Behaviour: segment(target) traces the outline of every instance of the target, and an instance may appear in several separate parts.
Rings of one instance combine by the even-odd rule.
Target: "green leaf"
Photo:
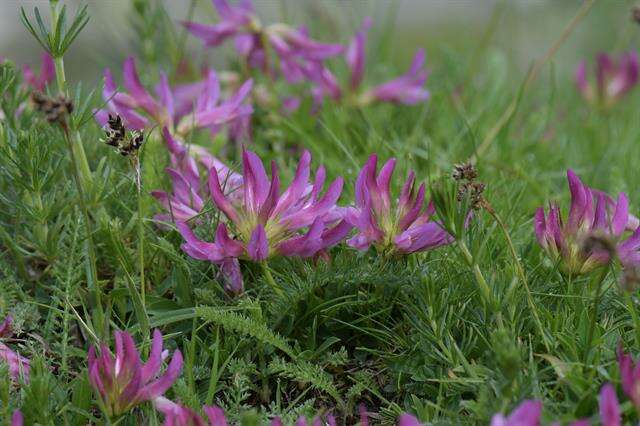
[[[219,325],[228,332],[235,333],[252,337],[261,342],[279,349],[292,358],[296,358],[294,351],[283,337],[270,329],[265,323],[254,320],[237,313],[213,307],[195,307],[197,315],[206,320]]]

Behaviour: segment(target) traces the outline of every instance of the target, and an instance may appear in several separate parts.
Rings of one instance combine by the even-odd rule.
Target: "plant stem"
[[[471,269],[480,289],[480,293],[484,301],[491,309],[495,311],[497,310],[491,293],[491,289],[488,284],[483,275],[478,264],[464,242],[460,239],[456,240],[456,241],[461,252],[465,260]]]
[[[550,347],[539,316],[538,311],[532,296],[525,273],[514,246],[506,226],[497,213],[489,204],[485,202],[485,209],[494,219],[498,224],[504,235],[511,255],[515,263],[517,272],[521,281],[525,288],[527,296],[527,301],[532,312],[541,337],[546,349],[549,353],[551,352]]]
[[[92,175],[79,133],[74,133],[74,140],[70,147],[73,149],[79,171],[80,181],[86,191],[87,187],[92,180]],[[65,68],[63,56],[54,57],[55,73],[59,93],[68,96]],[[57,29],[59,12],[58,13],[57,2],[51,2],[51,16],[54,34]]]
[[[72,167],[74,179],[78,193],[79,201],[85,224],[86,236],[86,242],[88,258],[88,276],[89,286],[93,293],[94,310],[97,317],[96,321],[98,325],[98,335],[102,336],[105,331],[103,327],[104,311],[103,313],[101,298],[101,291],[98,280],[97,267],[97,259],[93,237],[93,229],[90,217],[86,203],[84,190],[81,181],[72,141],[69,135],[68,127],[63,123],[63,134],[66,141],[73,165]]]
[[[588,330],[585,354],[584,359],[585,365],[588,361],[591,350],[592,341],[594,332],[596,326],[599,309],[599,305],[601,300],[602,294],[602,284],[608,273],[609,269],[609,265],[605,265],[600,273],[597,278],[597,282],[596,293],[593,301],[590,325]]]
[[[263,274],[271,288],[280,296],[284,296],[284,292],[282,290],[275,281],[269,269],[268,265],[266,261],[260,262],[261,267],[262,265]]]
[[[134,159],[134,166],[136,179],[137,195],[137,209],[138,245],[139,272],[140,276],[140,296],[143,306],[146,306],[146,296],[145,273],[144,250],[144,226],[142,214],[143,207],[142,198],[141,170],[139,157],[136,155]]]

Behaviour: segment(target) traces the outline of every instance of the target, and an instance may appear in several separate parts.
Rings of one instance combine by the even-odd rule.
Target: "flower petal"
[[[263,225],[258,224],[252,233],[249,241],[247,245],[247,252],[250,258],[256,262],[260,262],[266,260],[269,254],[269,249],[267,236]]]

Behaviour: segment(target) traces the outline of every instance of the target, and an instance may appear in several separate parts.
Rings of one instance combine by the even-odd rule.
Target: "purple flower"
[[[243,37],[250,34],[256,25],[257,20],[253,6],[249,0],[240,1],[237,6],[233,6],[226,0],[211,0],[218,13],[220,18],[220,23],[213,25],[207,25],[194,22],[182,22],[183,26],[195,36],[199,38],[209,47],[218,46],[231,37],[236,37],[236,46],[239,52],[243,52],[247,56],[252,48],[250,45],[252,39]]]
[[[111,416],[123,414],[142,402],[153,400],[164,394],[176,380],[182,368],[183,360],[181,352],[176,350],[164,374],[159,375],[162,362],[168,355],[168,351],[163,351],[162,334],[156,329],[153,336],[149,357],[146,363],[141,362],[139,353],[131,336],[127,332],[119,331],[114,332],[115,346],[115,359],[111,354],[107,345],[102,343],[98,354],[93,346],[89,349],[88,360],[88,369],[89,381],[100,400],[101,404],[107,415]]]
[[[618,401],[615,390],[612,384],[608,383],[603,386],[600,392],[599,401],[600,416],[603,426],[621,426],[621,415]]]
[[[422,426],[422,422],[421,424],[418,419],[412,415],[408,413],[403,413],[399,418],[398,422],[398,426]]]
[[[623,391],[632,401],[636,408],[640,409],[640,363],[634,362],[633,357],[629,354],[624,353],[622,346],[619,346],[617,350],[617,354],[620,373]]]
[[[343,182],[341,177],[332,183],[324,195],[320,195],[325,179],[325,171],[323,167],[318,168],[314,183],[309,184],[311,155],[307,151],[303,154],[290,187],[281,193],[278,169],[273,162],[271,166],[271,178],[269,179],[259,157],[251,151],[243,151],[243,199],[239,205],[235,205],[233,200],[225,194],[217,173],[211,169],[209,176],[209,190],[214,203],[226,217],[231,229],[221,222],[217,227],[215,242],[210,243],[199,240],[185,223],[177,223],[178,229],[186,241],[182,248],[191,257],[216,263],[239,258],[260,262],[272,256],[290,256],[311,257],[336,244],[344,238],[351,228],[341,217],[340,210],[336,208],[336,202],[341,194]]]
[[[221,126],[251,114],[252,107],[243,103],[252,89],[252,80],[246,81],[235,94],[225,101],[220,101],[220,86],[216,73],[211,69],[204,80],[195,84],[184,85],[173,88],[169,86],[168,78],[164,73],[160,73],[160,82],[155,91],[155,97],[150,94],[140,81],[134,59],[130,57],[125,60],[123,67],[123,81],[126,92],[119,92],[109,69],[104,70],[104,82],[103,97],[106,102],[106,109],[96,111],[96,118],[102,125],[106,124],[109,112],[120,115],[128,128],[141,129],[157,124],[183,135],[196,128],[208,128],[215,134]]]
[[[271,76],[275,76],[275,70],[268,67],[271,62],[267,57],[267,51],[272,50],[277,57],[282,75],[290,82],[300,81],[302,77],[302,69],[308,61],[321,61],[341,54],[344,49],[342,45],[322,43],[312,39],[304,27],[296,29],[284,24],[278,23],[264,26],[260,21],[250,1],[242,1],[234,7],[227,0],[213,0],[214,6],[218,12],[221,21],[214,25],[206,25],[193,22],[182,22],[186,29],[204,42],[206,46],[217,46],[232,37],[235,41],[235,47],[238,54],[251,67],[260,68]],[[269,44],[270,49],[265,49],[265,42]]]
[[[17,410],[13,412],[11,420],[11,426],[23,426],[24,422],[24,418],[22,412],[19,410]]]
[[[377,163],[377,154],[372,154],[362,169],[356,181],[355,196],[356,206],[347,211],[346,218],[360,232],[346,242],[359,250],[365,250],[373,244],[377,249],[390,253],[405,254],[432,249],[451,243],[453,239],[439,224],[431,219],[435,210],[430,203],[425,209],[425,185],[421,184],[416,193],[415,188],[415,175],[412,170],[403,186],[397,204],[393,207],[390,189],[391,179],[396,163],[395,157],[387,161],[376,177]]]
[[[640,259],[638,252],[640,245],[640,232],[636,229],[633,235],[624,241],[620,242],[625,231],[635,224],[635,218],[629,214],[628,198],[622,192],[615,203],[607,194],[594,190],[583,184],[579,178],[572,170],[568,170],[567,175],[571,197],[571,204],[567,222],[563,222],[559,206],[552,202],[547,217],[542,207],[536,211],[534,223],[536,236],[539,243],[552,258],[562,260],[561,267],[567,272],[575,274],[584,274],[610,261],[610,253],[600,247],[588,248],[584,241],[591,236],[601,236],[611,239],[616,246],[617,255],[623,264]]]
[[[54,60],[47,52],[41,54],[41,61],[42,61],[39,75],[36,74],[29,65],[23,65],[22,70],[25,83],[33,89],[43,92],[48,84],[55,80],[56,76]]]
[[[0,342],[0,362],[5,362],[8,366],[10,375],[15,381],[22,377],[25,382],[28,382],[30,365],[28,359],[20,355],[8,347],[8,346]],[[0,338],[5,337],[10,337],[12,333],[11,326],[12,318],[9,314],[0,326]]]
[[[578,89],[582,95],[589,103],[605,107],[609,107],[617,102],[637,84],[640,66],[636,52],[623,53],[617,62],[610,56],[604,53],[598,54],[596,61],[596,81],[595,86],[588,81],[587,76],[587,66],[585,61],[580,62],[575,73],[575,79]]]
[[[224,411],[220,408],[215,406],[205,406],[202,408],[209,422],[205,422],[197,413],[190,409],[167,399],[163,397],[158,397],[153,401],[155,408],[165,416],[164,426],[227,426],[228,424]],[[280,418],[276,418],[271,421],[271,426],[281,426]]]
[[[363,79],[366,59],[366,49],[367,33],[373,23],[370,17],[366,17],[363,22],[360,28],[353,38],[345,53],[345,57],[348,66],[351,72],[350,82],[350,86],[352,90],[358,89]]]
[[[491,426],[539,426],[542,408],[542,402],[535,400],[525,400],[512,411],[510,415],[506,416],[500,413],[494,415],[491,420]]]
[[[415,55],[409,70],[407,73],[397,78],[377,86],[369,90],[362,95],[362,103],[366,104],[372,101],[379,101],[397,103],[411,105],[426,101],[429,97],[429,92],[423,87],[429,74],[423,67],[425,60],[425,53],[424,49],[420,49]]]
[[[200,146],[194,145],[188,148],[170,134],[165,126],[163,133],[170,155],[172,167],[165,169],[172,182],[173,192],[169,193],[162,191],[152,191],[152,194],[162,205],[168,213],[154,216],[156,220],[165,222],[180,221],[188,221],[200,213],[209,194],[207,186],[201,184],[199,164],[207,170],[215,169],[218,174],[218,180],[224,184],[225,194],[233,200],[234,204],[239,203],[242,196],[242,176],[232,171],[223,163]]]

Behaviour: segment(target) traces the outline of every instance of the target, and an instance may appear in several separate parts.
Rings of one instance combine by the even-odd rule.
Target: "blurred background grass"
[[[490,48],[503,52],[514,70],[523,74],[534,59],[542,55],[559,35],[562,29],[575,13],[581,2],[570,0],[518,0],[514,1],[478,0],[420,0],[368,1],[256,0],[255,5],[264,21],[282,20],[289,23],[308,25],[321,40],[332,41],[338,38],[345,43],[366,14],[374,18],[373,37],[381,37],[390,56],[403,64],[409,61],[411,52],[421,45],[427,49],[429,68],[447,67],[443,58],[452,55],[472,55],[490,34]],[[74,11],[81,4],[88,4],[91,19],[66,59],[70,77],[98,83],[104,66],[118,66],[124,57],[135,52],[135,33],[131,25],[132,2],[127,0],[101,0],[85,1],[69,0],[64,2]],[[597,51],[624,50],[638,41],[639,32],[631,18],[632,1],[605,0],[599,1],[571,38],[562,47],[554,59],[559,72],[571,71],[579,58],[590,57]],[[3,0],[0,4],[0,56],[9,57],[17,63],[38,64],[39,47],[23,27],[19,19],[20,7],[25,7],[30,15],[34,6],[48,7],[47,0]],[[209,0],[159,0],[164,4],[170,19],[176,23],[188,17],[193,3],[194,20],[213,24],[217,19]],[[226,55],[219,50],[208,50],[208,62],[223,67]],[[187,44],[190,55],[201,55],[200,42],[189,36]]]

